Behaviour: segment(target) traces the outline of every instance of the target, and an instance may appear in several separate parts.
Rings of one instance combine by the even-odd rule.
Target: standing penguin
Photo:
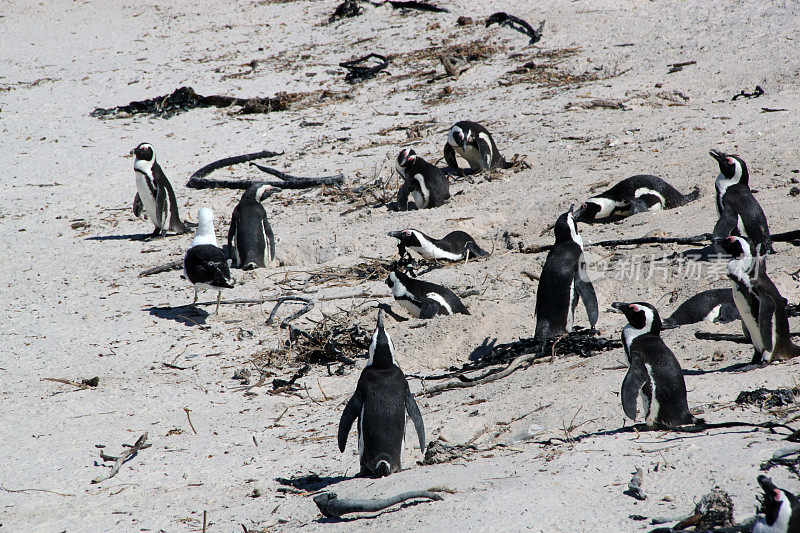
[[[776,486],[769,477],[760,474],[757,480],[764,493],[761,499],[760,512],[765,515],[763,519],[759,519],[753,526],[752,533],[800,533],[800,501],[797,496]]]
[[[137,193],[134,199],[133,209],[136,216],[142,218],[144,212],[155,227],[151,237],[164,237],[168,231],[181,234],[189,231],[180,217],[175,194],[171,185],[157,161],[152,145],[148,143],[141,143],[129,153],[135,156],[134,168],[135,172]]]
[[[397,157],[395,167],[397,171],[405,180],[398,191],[398,210],[423,209],[443,206],[450,197],[449,188],[449,179],[443,170],[417,156],[413,149],[403,149]],[[409,202],[409,195],[412,203]]]
[[[722,249],[732,257],[727,266],[728,276],[731,281],[733,298],[742,319],[743,329],[752,342],[754,353],[752,363],[756,364],[789,359],[800,355],[800,347],[792,343],[788,323],[787,300],[781,296],[777,288],[766,273],[766,256],[758,253],[764,246],[756,248],[752,242],[742,237],[731,236],[720,242]]]
[[[217,307],[215,313],[218,315],[222,288],[233,288],[234,280],[231,275],[228,262],[222,249],[217,246],[213,223],[213,213],[211,209],[204,207],[199,210],[198,217],[198,226],[195,237],[185,255],[184,262],[184,275],[194,286],[194,299],[193,304],[197,303],[199,289],[214,289],[218,291]]]
[[[338,428],[338,443],[340,451],[344,452],[349,432],[354,421],[358,419],[359,450],[361,475],[387,476],[401,469],[401,457],[406,421],[405,414],[407,410],[415,426],[421,451],[425,452],[425,432],[421,414],[403,372],[394,362],[394,347],[390,337],[385,331],[381,312],[379,310],[377,324],[369,350],[369,359],[359,378],[356,390],[343,411]]]
[[[684,195],[661,178],[651,175],[635,175],[621,181],[606,191],[589,199],[581,205],[575,214],[576,221],[585,222],[598,221],[612,216],[617,217],[628,216],[642,212],[676,208],[695,200],[699,197],[699,188],[695,187],[693,191]]]
[[[266,211],[261,202],[279,189],[266,184],[254,183],[243,194],[240,201],[234,209],[228,234],[228,246],[229,254],[232,259],[232,266],[247,270],[263,267],[275,257],[275,242],[274,235],[268,220]]]
[[[672,329],[684,325],[705,321],[713,323],[728,323],[739,319],[740,315],[729,288],[706,290],[694,295],[680,305],[671,316],[663,320],[663,329]]]
[[[408,310],[414,318],[429,319],[439,315],[470,314],[466,307],[454,293],[445,287],[413,278],[396,269],[387,276],[386,283],[392,291],[394,297],[397,302]]]
[[[444,158],[448,165],[459,174],[463,174],[458,165],[456,158],[456,154],[465,159],[473,171],[488,170],[499,168],[510,168],[512,165],[506,161],[500,153],[489,131],[481,125],[470,121],[461,121],[454,124],[448,132],[447,142],[444,148]]]
[[[612,307],[624,313],[630,324],[623,329],[623,340],[629,363],[629,368],[622,385],[621,398],[624,412],[632,421],[637,419],[637,399],[641,399],[646,422],[649,426],[658,423],[673,426],[698,423],[700,419],[696,419],[689,413],[686,395],[686,388],[681,367],[672,351],[666,346],[660,337],[661,321],[655,306],[645,303],[629,303],[613,302]]]
[[[751,192],[749,185],[749,174],[746,164],[740,157],[723,153],[716,150],[710,150],[710,154],[718,163],[720,171],[715,181],[718,221],[713,231],[714,238],[723,239],[731,235],[745,237],[757,245],[764,245],[767,251],[771,251],[771,240],[767,220],[762,208]]]
[[[570,210],[559,217],[554,225],[555,243],[549,252],[542,270],[537,291],[536,310],[537,319],[534,339],[543,340],[564,334],[572,330],[574,322],[574,316],[579,297],[583,301],[592,329],[598,320],[598,305],[594,288],[586,273],[586,269],[582,239],[577,230],[571,206]]]
[[[490,254],[478,246],[473,237],[462,231],[453,231],[441,239],[434,239],[416,229],[406,229],[401,231],[392,231],[387,234],[399,240],[398,249],[401,259],[405,256],[408,250],[412,250],[425,259],[432,260],[438,260],[459,261],[464,259],[468,256],[475,257],[487,256]]]

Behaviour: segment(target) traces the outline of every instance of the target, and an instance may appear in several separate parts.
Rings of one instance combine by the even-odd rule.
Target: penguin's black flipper
[[[765,351],[771,352],[773,348],[773,323],[776,306],[774,301],[767,295],[763,294],[759,294],[759,309],[758,324],[763,345]]]
[[[232,261],[232,267],[240,267],[239,262],[240,263],[238,250],[236,246],[234,246],[233,239],[237,233],[238,205],[232,214],[231,221],[227,238],[228,247],[227,250],[228,256]]]
[[[363,403],[360,392],[357,389],[348,402],[342,414],[339,425],[338,432],[338,443],[340,452],[344,452],[348,436],[353,423],[361,414]]]
[[[712,234],[712,242],[715,242],[723,240],[732,234],[738,235],[738,215],[733,212],[727,205],[723,205],[723,209],[718,220],[715,225]]]
[[[265,263],[275,260],[275,241],[274,234],[268,221],[266,217],[262,218],[262,223],[265,239],[265,244],[267,248],[264,254],[268,253],[268,257],[269,258],[265,257]]]
[[[446,143],[444,149],[444,157],[445,161],[450,168],[456,172],[456,174],[461,174],[461,172],[457,162],[456,155],[454,148],[448,143]]]
[[[471,241],[466,244],[465,249],[469,252],[471,256],[476,257],[482,257],[490,255],[489,253],[478,246],[474,241]]]
[[[426,298],[421,301],[421,307],[419,317],[421,319],[430,319],[435,317],[438,313],[441,307],[439,302],[431,298]]]
[[[137,192],[134,199],[133,204],[133,212],[136,217],[144,220],[148,219],[147,213],[144,207],[138,192]]]
[[[654,206],[660,203],[661,199],[657,196],[652,194],[643,194],[636,198],[631,202],[630,209],[630,215],[648,211]]]
[[[410,188],[407,182],[403,181],[398,192],[397,202],[398,210],[401,211],[407,211],[409,202],[408,197],[410,192]]]
[[[481,168],[485,170],[491,169],[492,165],[492,152],[491,145],[481,136],[479,136],[476,141],[479,149],[481,164]]]
[[[161,185],[157,185],[156,208],[156,216],[157,220],[153,221],[156,226],[166,230],[169,226],[169,205],[166,188]]]
[[[421,414],[415,400],[413,395],[407,385],[406,386],[405,403],[406,409],[414,424],[418,437],[421,451],[424,455],[426,445],[424,425]]]
[[[599,316],[599,308],[595,291],[591,282],[587,277],[585,262],[581,259],[580,267],[575,277],[574,283],[578,294],[586,310],[592,330],[594,328]]]
[[[630,363],[629,369],[623,381],[621,393],[622,406],[626,416],[632,420],[636,421],[638,395],[645,383],[649,381],[649,375],[644,365],[643,358],[637,351],[633,351],[630,354],[629,364]]]

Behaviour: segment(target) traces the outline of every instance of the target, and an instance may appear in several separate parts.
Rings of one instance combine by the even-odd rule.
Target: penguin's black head
[[[662,323],[658,312],[656,308],[650,304],[642,302],[629,303],[617,302],[613,302],[612,307],[622,312],[626,317],[630,325],[637,330],[643,330],[654,335],[658,335],[662,329]]]
[[[577,230],[577,227],[573,213],[573,206],[571,206],[569,210],[558,218],[554,226],[554,231],[556,243],[567,242],[571,241],[583,246],[583,242]]]
[[[755,257],[756,253],[752,241],[746,238],[739,236],[729,236],[723,239],[718,239],[714,241],[728,254],[733,258],[750,257]]]
[[[792,512],[798,509],[798,500],[796,496],[775,486],[771,479],[763,474],[758,477],[758,482],[764,492],[763,497],[759,499],[761,505],[759,511],[764,514],[767,525],[774,527],[779,520],[783,523],[788,525]]]
[[[457,123],[449,130],[448,135],[448,142],[451,146],[456,147],[464,148],[467,142],[467,136],[462,128]]]
[[[596,216],[600,211],[601,207],[598,203],[591,201],[586,201],[580,205],[578,209],[574,213],[574,220],[582,222],[590,222],[595,220]]]
[[[406,168],[412,165],[416,162],[417,156],[413,149],[403,149],[399,154],[396,162],[398,167]]]
[[[386,283],[389,288],[394,290],[395,285],[399,284],[405,286],[406,282],[410,279],[407,275],[398,269],[393,270],[395,271],[390,272],[386,279]]]
[[[384,329],[383,317],[382,315],[383,311],[379,310],[376,329],[373,335],[369,350],[369,359],[366,366],[374,366],[378,368],[388,368],[394,364],[394,347],[391,339]]]
[[[397,239],[406,247],[420,247],[421,245],[416,230],[410,229],[406,229],[401,231],[392,231],[388,233],[388,235]]]
[[[726,180],[730,180],[736,183],[741,183],[747,185],[749,180],[749,175],[747,167],[742,158],[736,155],[731,155],[712,149],[709,153],[718,163],[721,173]]]
[[[135,156],[137,160],[153,161],[155,157],[153,146],[148,143],[141,143],[129,153]]]
[[[491,24],[496,23],[500,25],[508,20],[508,15],[504,12],[497,12],[488,17],[485,23],[485,27],[489,27]]]

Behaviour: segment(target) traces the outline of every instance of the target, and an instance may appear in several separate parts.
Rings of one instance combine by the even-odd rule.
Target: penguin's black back
[[[537,291],[536,310],[537,319],[535,333],[535,339],[544,339],[565,333],[569,309],[575,302],[577,297],[577,289],[573,294],[573,298],[571,302],[569,288],[573,283],[578,271],[579,261],[583,251],[581,247],[572,240],[557,242],[549,252],[541,273]]]
[[[465,232],[457,230],[449,233],[441,239],[433,242],[441,249],[455,254],[465,254],[468,249],[472,256],[482,256],[489,255],[487,251],[482,250],[477,244],[472,236]]]
[[[186,275],[191,283],[201,283],[222,288],[232,288],[230,271],[223,250],[216,246],[209,244],[204,244],[191,247],[187,250],[184,261],[184,266]]]
[[[170,182],[157,161],[153,161],[152,170],[154,185],[156,189],[163,187],[167,192],[170,211],[169,230],[178,233],[187,233],[189,230],[180,217],[176,196]]]
[[[239,267],[254,263],[259,267],[264,267],[266,261],[273,257],[275,252],[274,236],[268,220],[266,211],[262,204],[256,200],[243,197],[234,210],[232,217],[236,224],[236,244],[239,256]]]
[[[699,193],[692,193],[685,195],[680,192],[663,179],[653,175],[635,175],[621,181],[603,193],[598,196],[611,199],[626,199],[630,200],[634,199],[637,192],[644,188],[656,191],[664,198],[665,203],[664,208],[668,209],[680,206],[698,197]]]
[[[385,460],[395,469],[400,467],[400,458],[406,423],[405,413],[406,407],[405,401],[409,388],[403,371],[395,364],[387,368],[377,368],[371,365],[364,368],[358,382],[357,391],[361,396],[363,408],[359,422],[360,434],[363,444],[361,464],[375,473],[378,461]]]
[[[691,297],[684,302],[667,318],[662,321],[662,329],[671,329],[684,325],[697,323],[703,321],[712,311],[715,307],[720,306],[718,314],[714,321],[718,323],[728,323],[741,318],[733,298],[730,287],[703,291]]]
[[[736,184],[728,187],[722,197],[722,206],[721,215],[727,211],[732,214],[734,219],[739,216],[749,239],[756,245],[763,244],[771,251],[771,239],[767,219],[762,208],[750,190],[749,186],[742,184]],[[733,234],[738,236],[739,232],[735,227]],[[722,238],[728,235],[721,235]]]
[[[658,335],[644,334],[635,338],[631,344],[631,357],[643,357],[652,380],[655,384],[655,399],[658,403],[658,411],[655,415],[655,421],[674,426],[695,423],[694,417],[689,413],[685,382],[680,364],[674,354]],[[651,401],[651,409],[655,407],[655,402]]]
[[[402,281],[407,290],[420,300],[426,298],[429,293],[435,293],[441,296],[450,307],[453,314],[469,314],[469,312],[457,295],[447,288],[440,285],[409,277]]]

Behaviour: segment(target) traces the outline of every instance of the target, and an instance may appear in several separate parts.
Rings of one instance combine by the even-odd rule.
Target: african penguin
[[[637,399],[641,399],[646,422],[649,426],[658,423],[675,426],[701,422],[689,413],[686,395],[686,388],[681,367],[674,354],[664,343],[660,336],[661,322],[656,308],[646,303],[627,303],[615,302],[611,306],[624,313],[629,322],[630,329],[623,328],[623,340],[628,358],[629,366],[621,388],[621,399],[624,412],[632,421],[637,419]]]
[[[171,185],[157,161],[153,147],[148,143],[141,143],[129,153],[135,156],[134,168],[135,172],[137,193],[134,199],[133,209],[136,216],[143,219],[144,212],[155,227],[151,237],[163,237],[169,231],[181,234],[189,231],[180,217],[175,194]]]
[[[454,124],[448,132],[448,137],[444,149],[444,156],[448,166],[458,174],[462,174],[456,159],[456,154],[466,160],[473,171],[488,170],[499,168],[511,168],[511,164],[507,162],[499,152],[491,135],[487,129],[479,124],[469,121],[461,121]]]
[[[768,476],[758,475],[758,482],[764,492],[759,512],[765,515],[763,519],[759,519],[753,526],[752,533],[800,533],[800,501],[797,496],[776,486]]]
[[[247,270],[263,267],[275,257],[275,239],[262,202],[272,194],[279,189],[266,184],[254,183],[243,194],[240,201],[234,209],[228,234],[228,251],[232,261],[232,266]]]
[[[395,300],[406,309],[414,318],[429,319],[437,315],[470,314],[466,307],[452,291],[442,286],[412,278],[401,271],[396,269],[387,276],[386,283],[392,291]]]
[[[399,210],[423,209],[443,206],[450,197],[449,188],[449,179],[443,170],[419,157],[412,149],[402,149],[396,160],[395,167],[397,172],[405,179],[399,190],[397,203]]]
[[[197,303],[199,289],[214,289],[218,291],[216,312],[218,315],[222,289],[233,287],[235,282],[231,275],[228,262],[222,249],[218,248],[213,223],[213,213],[210,208],[204,207],[199,210],[198,217],[198,225],[195,236],[184,257],[184,275],[194,286],[195,294],[193,304]]]
[[[412,250],[425,259],[434,260],[460,261],[468,257],[481,257],[490,255],[478,246],[473,237],[462,231],[453,231],[441,239],[435,239],[415,229],[406,229],[401,231],[392,231],[387,234],[399,240],[398,249],[401,259],[405,256],[408,250]]]
[[[340,451],[344,452],[349,432],[354,421],[358,418],[359,451],[361,475],[387,476],[401,469],[401,455],[405,434],[406,410],[414,424],[422,453],[425,449],[425,434],[423,421],[418,407],[403,372],[394,362],[394,345],[384,328],[382,311],[379,311],[377,325],[369,349],[369,359],[359,378],[356,390],[346,405],[341,417],[338,430],[338,443]]]
[[[743,329],[754,347],[754,354],[752,363],[756,364],[789,359],[800,355],[800,347],[792,343],[788,323],[787,300],[781,296],[777,288],[766,273],[766,256],[761,254],[763,246],[756,247],[751,241],[742,237],[732,236],[720,241],[721,248],[732,257],[727,266],[728,276],[731,281],[733,298],[742,319]]]
[[[715,181],[718,221],[714,229],[713,236],[718,239],[723,239],[731,235],[747,237],[757,245],[764,244],[767,251],[772,251],[770,234],[766,217],[762,208],[751,192],[749,185],[749,174],[746,164],[740,157],[723,153],[712,149],[709,154],[717,161],[720,171]]]
[[[585,201],[575,213],[576,220],[583,222],[591,222],[612,217],[616,218],[636,214],[641,212],[676,208],[684,205],[699,198],[699,188],[695,187],[693,191],[685,195],[681,193],[661,178],[651,175],[635,175],[621,181],[606,191]]]
[[[594,328],[598,318],[598,305],[596,295],[591,280],[587,277],[582,238],[578,233],[572,207],[569,211],[561,215],[554,224],[555,243],[549,252],[541,273],[537,291],[536,306],[536,325],[534,339],[543,340],[572,331],[579,296],[583,302],[591,327]]]
[[[714,323],[728,323],[739,319],[740,315],[732,296],[730,289],[723,288],[703,291],[691,297],[684,302],[667,318],[662,321],[662,329],[672,329],[684,325],[697,323],[703,321]]]

